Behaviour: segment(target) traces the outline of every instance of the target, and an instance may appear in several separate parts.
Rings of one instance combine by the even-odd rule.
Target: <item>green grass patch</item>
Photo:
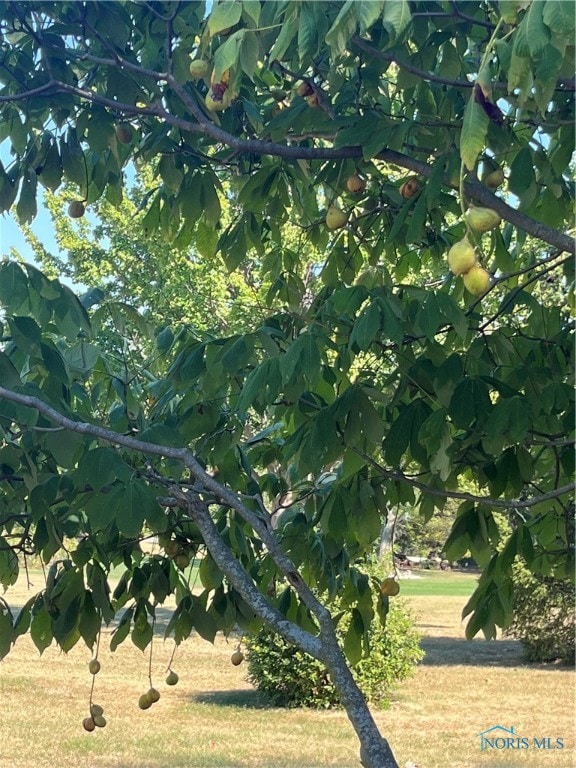
[[[399,572],[400,590],[401,596],[446,596],[469,597],[475,589],[479,574],[425,570],[418,571],[412,570],[411,577],[403,576],[402,571]]]

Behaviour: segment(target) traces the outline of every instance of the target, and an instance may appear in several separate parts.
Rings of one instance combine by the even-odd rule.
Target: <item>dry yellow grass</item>
[[[138,696],[147,689],[147,657],[127,642],[113,655],[104,637],[101,653],[102,670],[96,678],[95,700],[104,705],[108,726],[91,734],[83,732],[80,724],[87,711],[91,679],[86,667],[91,653],[80,645],[65,655],[50,647],[41,659],[26,636],[0,665],[0,768],[307,768],[359,766],[357,741],[344,713],[269,709],[245,680],[245,667],[232,667],[229,660],[235,644],[219,637],[213,646],[195,638],[179,648],[174,664],[181,682],[172,689],[162,683],[173,644],[154,640],[154,683],[162,693],[161,701],[143,713],[137,707]],[[401,767],[410,759],[422,768],[565,768],[574,764],[573,708],[574,700],[574,673],[564,668],[523,666],[516,643],[506,642],[465,641],[459,615],[465,600],[461,597],[426,597],[409,598],[423,631],[427,657],[414,676],[400,688],[390,711],[375,714],[379,724],[390,741]],[[496,724],[514,728],[518,736],[563,736],[567,748],[561,751],[481,752],[478,734]]]

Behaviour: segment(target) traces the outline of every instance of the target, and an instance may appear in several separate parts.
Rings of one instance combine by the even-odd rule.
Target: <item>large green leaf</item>
[[[474,169],[479,155],[485,145],[489,124],[489,118],[474,97],[473,95],[468,101],[465,109],[461,134],[460,135],[460,155],[465,166],[470,171]]]

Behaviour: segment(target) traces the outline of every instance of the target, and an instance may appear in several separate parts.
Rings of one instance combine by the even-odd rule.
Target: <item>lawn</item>
[[[219,637],[214,646],[195,638],[179,648],[173,665],[181,677],[178,686],[169,689],[162,681],[173,646],[157,638],[154,643],[153,665],[154,683],[162,693],[160,701],[144,713],[137,708],[138,696],[147,689],[148,657],[126,642],[115,655],[108,652],[106,637],[101,650],[102,671],[96,676],[95,700],[104,705],[108,726],[89,735],[80,726],[87,709],[91,680],[87,667],[90,651],[77,645],[67,656],[50,647],[40,659],[28,638],[20,638],[13,652],[0,665],[0,768],[248,768],[351,768],[357,765],[357,741],[343,712],[288,711],[269,707],[245,680],[245,667],[233,667],[229,660],[235,644]],[[459,615],[476,579],[468,574],[424,572],[421,579],[402,579],[401,596],[412,609],[422,633],[426,657],[413,676],[397,691],[391,710],[376,713],[377,721],[393,746],[400,765],[412,760],[421,768],[567,768],[574,764],[573,706],[574,702],[574,671],[562,667],[523,665],[519,645],[509,640],[466,642]],[[495,725],[513,727],[520,737],[564,737],[564,750],[480,751],[479,733]],[[12,593],[19,603],[25,595],[21,586]]]

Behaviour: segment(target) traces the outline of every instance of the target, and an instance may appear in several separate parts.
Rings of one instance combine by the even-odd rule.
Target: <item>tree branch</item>
[[[423,80],[459,88],[474,88],[475,81],[462,80],[441,76],[426,70],[421,69],[410,63],[403,60],[393,53],[375,48],[366,40],[356,35],[351,38],[351,43],[362,51],[375,58],[395,64],[400,68],[418,77]],[[556,90],[568,91],[572,91],[576,90],[576,82],[574,78],[557,78],[558,86]],[[495,82],[491,84],[494,89],[499,90],[508,90],[508,84],[504,82]]]
[[[140,107],[116,101],[79,87],[57,81],[50,82],[50,88],[75,95],[90,102],[99,104],[118,113],[152,116],[157,117],[186,132],[203,134],[234,149],[240,153],[275,156],[287,159],[326,160],[359,159],[363,157],[362,146],[352,146],[337,148],[315,147],[303,147],[257,139],[242,139],[226,131],[211,121],[204,113],[192,95],[168,73],[157,73],[127,62],[121,59],[118,65],[126,67],[145,76],[166,81],[178,96],[197,122],[173,115],[160,103],[145,107]],[[464,182],[464,190],[467,196],[496,211],[502,218],[531,235],[563,251],[576,254],[576,241],[571,237],[529,217],[513,208],[478,181],[468,181]],[[383,149],[375,156],[380,160],[399,166],[426,178],[432,174],[434,167],[395,150]],[[0,102],[25,100],[31,96],[32,90],[20,94],[0,97]]]
[[[312,611],[319,621],[321,635],[320,640],[289,621],[277,611],[257,588],[223,541],[209,513],[207,505],[194,493],[188,494],[176,485],[170,487],[171,495],[186,509],[199,528],[203,538],[217,565],[229,578],[255,612],[289,641],[297,645],[324,663],[329,671],[346,709],[347,714],[361,742],[367,765],[380,768],[398,768],[387,741],[381,736],[363,696],[351,674],[337,640],[330,612],[317,599],[305,583],[292,562],[283,552],[269,527],[240,501],[235,493],[219,483],[204,470],[187,448],[180,449],[157,445],[119,434],[93,424],[75,421],[61,414],[38,398],[0,387],[0,397],[34,409],[57,424],[79,434],[88,435],[141,453],[174,459],[182,462],[205,489],[211,491],[226,504],[237,511],[259,534],[269,553],[305,605]]]
[[[322,625],[329,617],[329,611],[319,601],[299,574],[295,565],[281,548],[271,528],[269,520],[249,509],[240,499],[237,494],[220,483],[207,473],[188,448],[176,448],[148,443],[130,436],[120,434],[93,424],[75,421],[65,416],[36,397],[15,392],[0,386],[0,397],[34,409],[55,423],[71,431],[96,438],[140,453],[173,459],[182,462],[204,490],[209,491],[229,507],[233,509],[251,526],[265,545],[271,557],[305,605]]]

